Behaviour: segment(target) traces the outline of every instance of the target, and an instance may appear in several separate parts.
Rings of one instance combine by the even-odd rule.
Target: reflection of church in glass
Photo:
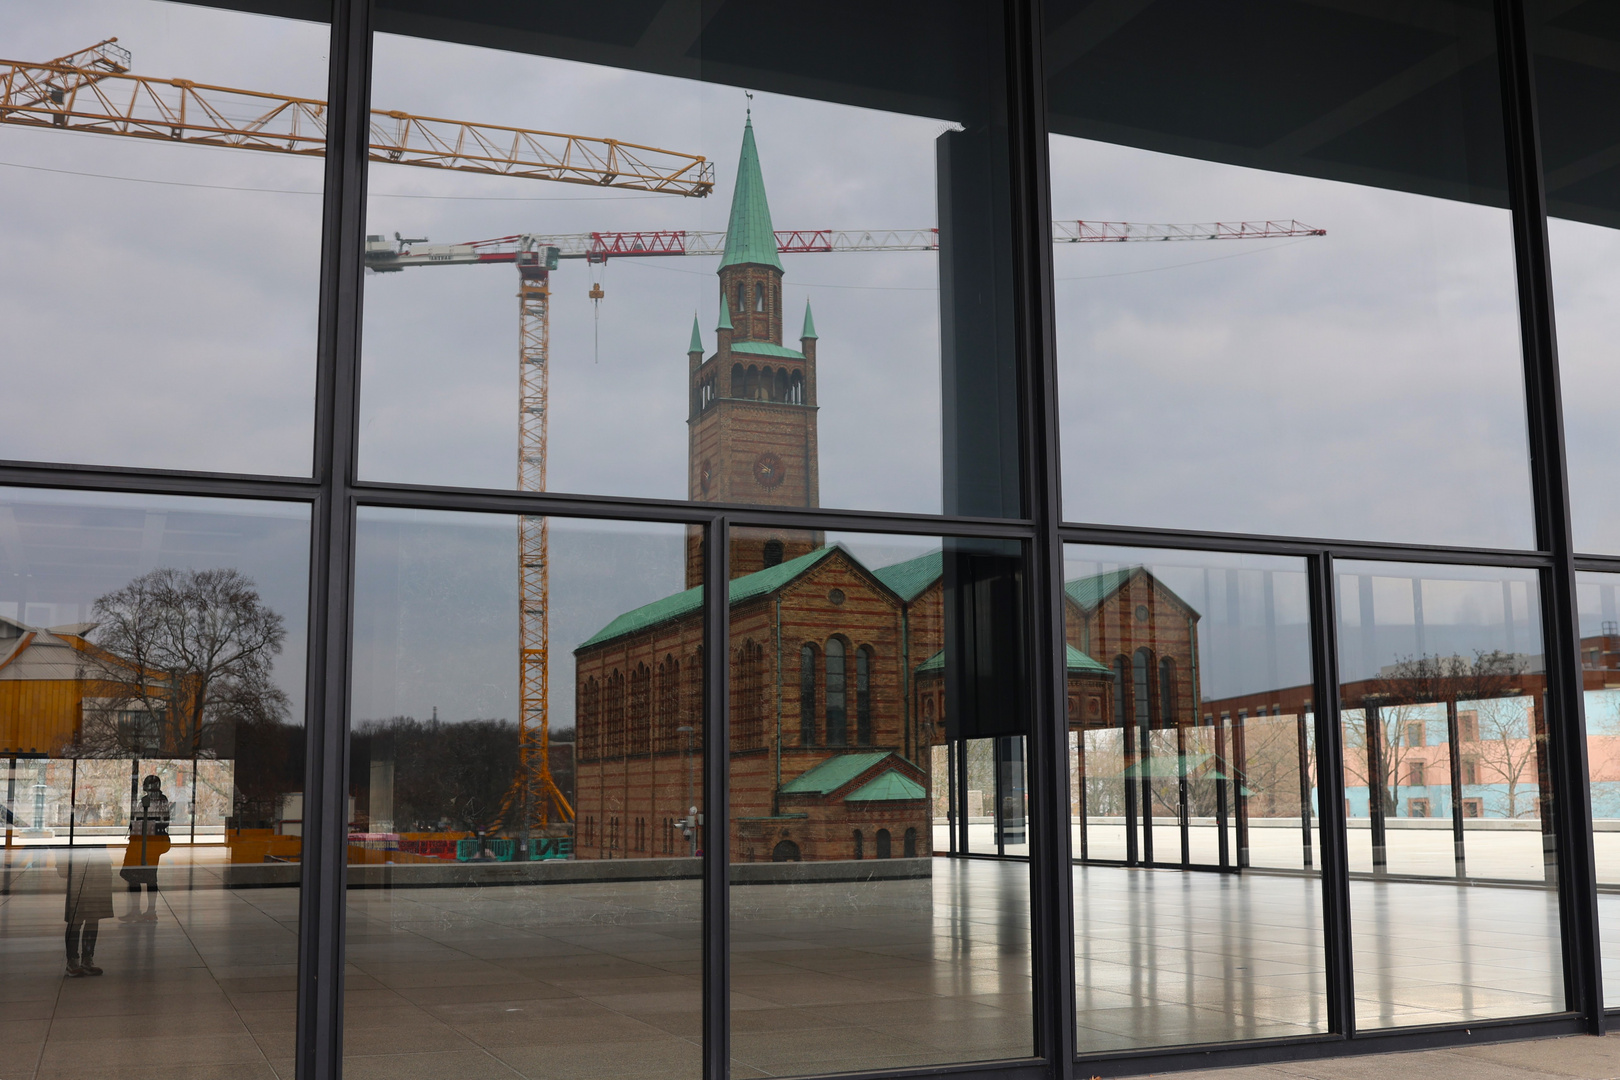
[[[749,531],[734,537],[731,554],[730,858],[738,862],[930,856],[932,749],[946,739],[946,554],[938,551],[875,570],[810,530]],[[619,616],[576,649],[576,857],[596,859],[687,855],[693,850],[680,821],[702,799],[702,640],[701,539],[687,541],[687,590]],[[696,322],[690,343],[689,496],[694,500],[811,508],[818,507],[816,329],[807,304],[798,350],[783,346],[782,274],[751,125],[746,127],[719,278],[721,298],[716,351],[707,357]],[[1071,727],[1112,727],[1120,700],[1140,701],[1153,728],[1194,715],[1194,614],[1148,573],[1138,568],[1068,583],[1068,707]],[[1115,694],[1115,656],[1127,674],[1122,697]]]

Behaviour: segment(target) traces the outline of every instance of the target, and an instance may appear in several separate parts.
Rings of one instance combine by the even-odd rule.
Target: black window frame
[[[957,1077],[1062,1079],[1469,1043],[1481,1029],[1497,1038],[1604,1032],[1608,1017],[1598,957],[1597,903],[1574,572],[1620,572],[1620,557],[1578,553],[1573,544],[1533,63],[1524,0],[1496,0],[1495,11],[1536,529],[1534,550],[1509,550],[1103,525],[1063,520],[1060,499],[1048,164],[1040,0],[1006,1],[1009,209],[1024,516],[1003,518],[813,510],[364,482],[356,470],[362,276],[373,6],[369,0],[332,0],[312,473],[290,477],[16,461],[0,461],[0,486],[292,502],[311,507],[306,733],[308,739],[297,1017],[297,1075],[304,1080],[332,1080],[342,1075],[348,694],[357,513],[369,507],[675,523],[700,528],[706,581],[702,661],[705,821],[727,821],[729,746],[728,540],[736,529],[809,529],[1011,540],[1021,543],[1027,560],[1025,633],[1034,659],[1029,700],[1030,890],[1036,1041],[1029,1058],[940,1069]],[[1062,585],[1063,547],[1068,543],[1297,556],[1305,560],[1309,578],[1316,734],[1323,788],[1320,823],[1329,1033],[1321,1036],[1076,1056],[1073,935]],[[1556,789],[1557,852],[1567,1010],[1545,1016],[1430,1028],[1358,1032],[1354,1013],[1342,789],[1334,569],[1340,558],[1526,568],[1538,573],[1552,719],[1549,767]],[[705,862],[703,1080],[727,1080],[729,921],[724,843]]]

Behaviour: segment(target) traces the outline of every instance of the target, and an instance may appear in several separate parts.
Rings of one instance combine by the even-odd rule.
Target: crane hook
[[[599,261],[592,259],[588,261],[592,275],[592,281],[588,295],[593,305],[594,326],[593,331],[593,364],[599,364],[600,354],[600,304],[605,295],[601,280],[605,275],[605,257]]]

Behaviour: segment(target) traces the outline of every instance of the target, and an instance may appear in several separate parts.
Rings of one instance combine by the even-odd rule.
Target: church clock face
[[[753,475],[756,482],[766,488],[774,488],[782,482],[785,474],[785,469],[779,456],[774,453],[766,452],[757,456],[753,464]]]
[[[713,469],[711,460],[706,459],[702,462],[699,474],[699,482],[701,491],[704,495],[710,492],[713,475]]]

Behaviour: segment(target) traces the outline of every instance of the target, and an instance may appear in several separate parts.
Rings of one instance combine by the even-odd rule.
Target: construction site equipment
[[[311,156],[325,154],[327,105],[323,100],[131,74],[131,54],[112,37],[78,52],[46,62],[0,60],[0,122],[193,144]],[[713,165],[703,157],[610,139],[430,117],[389,110],[371,110],[369,157],[372,161],[689,196],[706,196],[713,188]]]
[[[45,62],[0,60],[0,123],[307,156],[324,156],[326,103],[321,100],[130,74],[132,55],[111,37],[88,48]],[[696,197],[713,191],[713,165],[704,157],[608,139],[373,110],[370,127],[370,161]],[[519,858],[530,857],[530,832],[572,821],[573,809],[551,775],[547,694],[549,619],[548,528],[544,517],[519,518],[520,602],[520,745],[518,770],[499,810],[499,823],[517,835]],[[549,266],[533,246],[514,245],[501,261],[518,263],[520,278],[520,375],[518,489],[545,491],[548,376]]]
[[[525,252],[547,252],[550,260],[583,259],[596,263],[610,258],[719,255],[724,251],[726,232],[707,230],[656,230],[559,234],[519,234],[465,243],[436,245],[395,235],[393,243],[379,235],[367,237],[365,260],[368,268],[382,273],[416,266],[521,263]],[[1325,235],[1327,231],[1292,221],[1224,222],[1193,224],[1155,224],[1061,220],[1052,222],[1054,244],[1203,240],[1252,240]],[[775,230],[780,254],[856,252],[938,251],[937,228],[901,230]]]

